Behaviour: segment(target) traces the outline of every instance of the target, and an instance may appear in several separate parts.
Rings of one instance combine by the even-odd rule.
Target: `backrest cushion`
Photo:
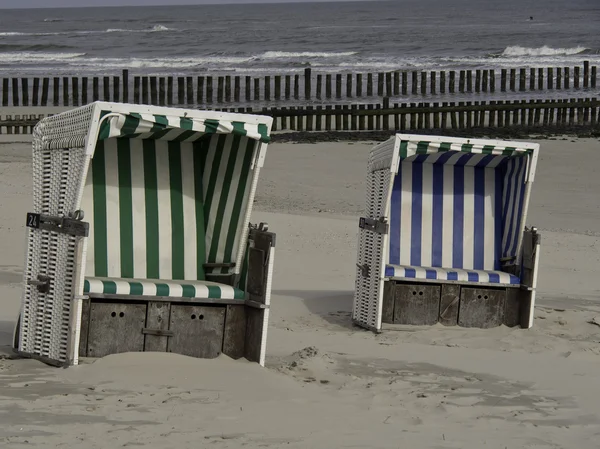
[[[88,173],[81,206],[90,225],[86,262],[86,276],[151,279],[204,280],[205,272],[202,265],[207,262],[223,263],[235,261],[242,223],[246,211],[250,180],[250,168],[256,142],[245,137],[229,135],[213,135],[194,142],[113,138],[99,141]]]
[[[493,160],[491,156],[447,152],[440,156],[418,155],[402,161],[398,173],[395,178],[391,197],[389,263],[399,265],[487,270],[499,269],[500,252],[502,235],[503,173],[502,159]],[[428,159],[436,161],[429,164]]]

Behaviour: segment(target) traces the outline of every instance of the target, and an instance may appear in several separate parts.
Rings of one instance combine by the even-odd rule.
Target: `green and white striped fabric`
[[[159,290],[158,296],[228,298],[239,299],[242,291],[223,285],[206,283],[204,264],[235,264],[244,235],[254,172],[252,168],[261,144],[270,141],[268,124],[250,124],[239,121],[192,118],[183,116],[102,111],[98,140],[86,181],[81,207],[91,225],[86,258],[86,291],[90,293],[154,295]],[[211,272],[240,274],[242,267],[206,269]]]
[[[412,140],[402,140],[400,143],[400,159],[402,160],[415,155],[423,155],[427,154],[431,155],[450,151],[468,153],[487,155],[510,157],[528,155],[534,151],[530,149],[505,146],[490,145],[482,143],[478,143],[444,142],[416,141]]]
[[[231,263],[236,261],[242,225],[248,203],[251,177],[251,165],[256,142],[245,137],[224,134],[211,136],[193,143],[185,142],[115,138],[99,141],[86,182],[82,206],[91,225],[86,264],[87,276],[154,279],[187,279],[202,280],[206,277],[202,263]]]
[[[150,296],[185,298],[197,298],[228,299],[243,300],[245,297],[245,291],[225,285],[206,281],[179,281],[139,279],[97,278],[86,278],[84,285],[84,293],[88,294],[121,295]]]
[[[251,139],[263,142],[269,142],[268,127],[264,124],[251,124],[243,122],[211,119],[202,119],[186,117],[151,114],[130,113],[128,114],[118,113],[112,115],[101,123],[98,140],[102,140],[114,137],[136,137],[142,139],[152,138],[153,139],[170,141],[174,140],[187,142],[197,140],[207,134],[229,134],[247,137]],[[101,117],[108,115],[109,111],[102,111]]]

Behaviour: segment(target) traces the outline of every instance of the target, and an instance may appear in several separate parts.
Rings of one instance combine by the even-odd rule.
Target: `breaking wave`
[[[272,51],[268,51],[259,56],[260,58],[267,59],[274,59],[297,58],[301,57],[308,58],[333,58],[338,57],[351,56],[357,54],[357,52],[294,52]]]
[[[100,30],[78,31],[47,32],[30,33],[22,32],[0,32],[0,36],[44,36],[67,35],[86,35],[93,34],[114,33],[118,32],[123,33],[149,33],[169,31],[180,31],[177,29],[171,28],[158,24],[150,28],[142,29],[114,29]]]
[[[148,29],[108,29],[104,32],[110,33],[117,32],[127,33],[146,32],[152,32],[175,31],[180,31],[178,30],[173,28],[169,28],[163,25],[158,24]]]
[[[216,64],[242,64],[251,60],[251,58],[245,57],[209,56],[205,57],[193,57],[149,58],[84,58],[74,61],[76,66],[80,67],[99,68],[105,67],[118,68],[136,68],[140,69],[151,68],[159,69],[164,68],[178,69],[193,68],[203,68],[207,65]]]
[[[86,56],[86,53],[54,53],[32,52],[23,51],[25,52],[14,52],[0,53],[0,63],[24,63],[28,64],[33,63],[51,63],[62,62]]]
[[[561,48],[554,48],[547,46],[545,46],[534,48],[518,46],[509,46],[502,52],[500,56],[516,57],[525,56],[563,56],[583,54],[589,51],[589,49],[585,47]]]

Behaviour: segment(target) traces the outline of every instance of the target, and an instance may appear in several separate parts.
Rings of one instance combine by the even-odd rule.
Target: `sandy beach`
[[[31,149],[5,135],[0,142],[0,447],[161,448],[397,448],[516,449],[599,448],[600,436],[600,325],[589,323],[595,318],[600,322],[600,140],[565,137],[540,141],[541,154],[527,222],[538,227],[543,237],[535,324],[531,330],[501,327],[487,330],[442,326],[406,327],[376,335],[351,325],[351,315],[358,220],[364,206],[366,160],[373,142],[298,144],[270,144],[256,199],[253,222],[266,221],[278,238],[266,367],[221,356],[211,361],[163,353],[127,353],[89,361],[67,369],[55,369],[33,360],[13,359],[9,346],[20,303],[24,250],[24,220],[31,203]]]

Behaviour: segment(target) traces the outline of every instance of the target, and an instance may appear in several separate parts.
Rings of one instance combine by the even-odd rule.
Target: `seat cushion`
[[[405,279],[403,278],[430,280],[467,282],[474,283],[485,283],[503,285],[520,285],[520,278],[511,274],[499,271],[468,270],[462,269],[431,267],[403,266],[395,265],[386,265],[385,274],[386,277],[397,279]]]
[[[108,278],[86,277],[84,284],[84,293],[95,294],[131,295],[142,296],[157,296],[177,298],[222,299],[234,299],[245,300],[245,291],[227,285],[205,281],[179,280],[128,279],[120,278]]]

